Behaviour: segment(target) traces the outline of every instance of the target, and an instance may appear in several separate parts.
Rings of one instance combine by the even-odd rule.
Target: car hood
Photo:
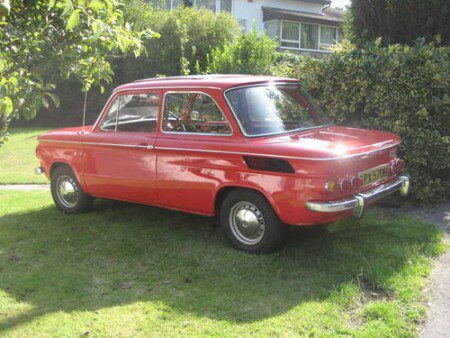
[[[316,129],[258,139],[253,139],[252,143],[257,147],[264,145],[265,152],[297,158],[324,159],[343,158],[359,156],[389,148],[399,144],[401,140],[397,135],[387,132],[377,131],[346,127],[332,126]]]

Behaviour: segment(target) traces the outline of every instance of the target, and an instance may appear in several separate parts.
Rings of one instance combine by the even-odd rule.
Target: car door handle
[[[139,147],[144,148],[148,150],[153,150],[154,148],[154,146],[150,144],[140,144]]]

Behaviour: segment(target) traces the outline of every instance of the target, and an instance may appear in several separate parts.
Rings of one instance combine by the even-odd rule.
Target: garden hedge
[[[272,72],[278,75],[284,75],[299,78],[327,113],[332,116],[337,124],[356,126],[371,129],[387,130],[400,135],[404,141],[399,148],[401,156],[406,160],[406,171],[410,173],[413,181],[412,195],[415,200],[432,202],[447,199],[450,195],[450,47],[436,47],[432,45],[418,44],[412,47],[397,45],[384,47],[374,44],[364,49],[339,51],[321,60],[284,55]]]

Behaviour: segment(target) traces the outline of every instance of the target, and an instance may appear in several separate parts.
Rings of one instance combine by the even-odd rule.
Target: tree
[[[353,0],[350,7],[350,27],[353,34],[354,41],[363,40],[367,39],[373,41],[380,37],[382,38],[382,43],[386,45],[398,43],[412,45],[419,38],[423,38],[427,43],[436,40],[448,45],[450,42],[450,1],[445,0]]]
[[[100,85],[111,80],[112,72],[109,60],[116,54],[123,54],[131,50],[138,56],[142,48],[142,38],[155,36],[150,30],[136,31],[128,24],[124,22],[120,2],[115,0],[12,0],[9,11],[8,1],[0,0],[2,3],[0,15],[0,145],[5,135],[8,126],[12,118],[32,119],[39,109],[48,107],[51,103],[58,105],[60,100],[53,92],[57,80],[63,77],[76,79],[82,83],[83,90],[88,91],[92,85]]]

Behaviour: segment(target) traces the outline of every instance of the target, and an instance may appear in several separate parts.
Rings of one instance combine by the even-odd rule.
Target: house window
[[[195,6],[202,8],[207,8],[205,9],[211,10],[215,12],[216,10],[216,0],[194,0]]]
[[[277,40],[279,39],[280,27],[280,21],[276,20],[271,20],[273,21],[267,21],[264,23],[264,27],[265,31],[268,36]]]
[[[184,1],[182,0],[169,0],[167,1],[171,1],[171,8],[174,9],[178,7],[183,4],[184,4]]]
[[[337,33],[337,29],[336,27],[326,26],[320,26],[320,41],[321,49],[330,46],[334,45],[337,41],[338,39]]]
[[[220,3],[220,10],[223,11],[227,12],[231,12],[232,8],[232,0],[221,0]]]
[[[237,18],[237,22],[242,26],[244,32],[248,31],[247,30],[247,19],[239,18]]]
[[[282,26],[281,37],[281,46],[284,47],[293,48],[298,49],[300,46],[300,25],[299,23],[291,22],[283,22]]]
[[[319,27],[318,25],[308,24],[303,24],[302,22],[301,27],[301,47],[302,49],[306,49],[317,50],[319,45],[318,41],[319,33]]]
[[[168,10],[175,9],[181,5],[185,5],[189,7],[196,6],[196,7],[205,8],[212,11],[216,12],[220,10],[221,11],[231,12],[232,6],[232,0],[152,0],[154,7],[160,9],[166,9]]]
[[[326,51],[327,47],[333,46],[338,42],[340,42],[340,32],[337,27],[286,21],[281,21],[281,31],[280,44],[282,48],[290,49],[320,51]],[[274,32],[278,21],[265,22],[265,26],[267,34],[272,37],[278,37]]]

